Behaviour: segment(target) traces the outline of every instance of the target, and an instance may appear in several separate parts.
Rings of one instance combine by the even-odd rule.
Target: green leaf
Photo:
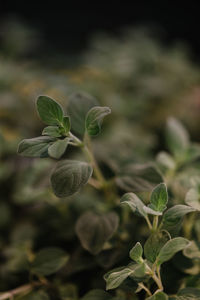
[[[63,119],[63,126],[65,130],[65,134],[67,134],[70,130],[71,126],[70,117],[68,116],[64,116]]]
[[[168,197],[167,188],[165,183],[160,183],[160,184],[156,186],[152,192],[150,200],[150,205],[149,203],[148,207],[154,210],[162,213],[166,208],[167,203],[168,201]]]
[[[70,116],[71,120],[72,130],[76,132],[77,134],[82,135],[84,134],[85,130],[85,121],[86,115],[91,108],[95,106],[98,106],[98,101],[93,97],[86,93],[82,92],[77,92],[70,95],[67,110]]]
[[[179,290],[178,294],[177,294],[178,296],[178,300],[199,300],[200,298],[200,289],[189,287]]]
[[[137,242],[134,247],[130,250],[129,255],[131,259],[138,263],[142,263],[143,261],[142,257],[143,251],[143,249],[140,243],[138,242]]]
[[[137,196],[136,194],[132,193],[127,193],[121,198],[120,202],[123,204],[125,203],[129,205],[129,206],[133,212],[140,216],[143,216],[145,218],[147,215],[145,211],[144,210],[145,205],[144,204]]]
[[[37,100],[37,110],[40,117],[43,122],[48,125],[61,125],[63,121],[63,110],[61,106],[54,100],[47,96],[39,96]]]
[[[62,135],[59,127],[57,126],[47,126],[47,128],[46,126],[42,132],[42,135],[45,135],[53,137],[61,137]]]
[[[116,180],[117,185],[122,189],[128,192],[132,191],[135,192],[140,192],[152,190],[156,185],[164,181],[161,175],[153,165],[149,164],[130,164],[126,166],[120,171],[120,172],[117,177]]]
[[[94,136],[99,134],[101,130],[101,125],[105,116],[111,113],[111,109],[108,107],[103,107],[97,106],[90,109],[86,116],[85,126],[87,131],[89,135]]]
[[[88,250],[91,253],[95,255],[99,253],[103,249],[105,242],[109,240],[113,235],[117,229],[119,223],[119,219],[117,214],[113,212],[103,215],[98,215],[92,212],[87,212],[81,216],[77,221],[75,229],[81,243],[84,249]]]
[[[147,298],[147,300],[168,300],[168,298],[169,300],[168,295],[163,292],[157,292],[152,296]]]
[[[57,139],[51,137],[45,136],[40,136],[42,137],[37,137],[35,138],[22,140],[19,145],[18,148],[17,152],[22,155],[26,157],[38,157],[43,158],[48,157],[48,150],[49,146]]]
[[[72,160],[63,160],[58,163],[51,177],[51,182],[53,190],[56,196],[61,197],[66,197],[72,195],[78,191],[87,183],[91,176],[93,170],[91,165],[85,162],[78,161]]]
[[[31,272],[37,275],[41,276],[45,276],[50,275],[56,272],[65,265],[69,258],[69,257],[66,253],[66,252],[59,248],[52,247],[50,248],[45,248],[39,251],[36,255],[31,265]]]
[[[176,205],[169,209],[165,212],[163,218],[163,224],[165,229],[170,228],[170,229],[177,225],[182,219],[183,218],[185,214],[195,211],[195,209],[189,206],[183,205]]]
[[[168,232],[164,230],[162,231],[160,231],[152,233],[147,240],[144,246],[144,253],[147,260],[153,263],[155,262],[158,255],[161,249],[166,243],[170,238],[170,236]]]
[[[189,139],[188,133],[181,123],[177,120],[173,118],[169,118],[167,122],[166,133],[166,139],[167,145],[169,149],[173,154],[177,156],[181,153],[185,152],[188,147],[190,142]]]
[[[119,271],[109,272],[109,274],[107,277],[105,273],[104,279],[106,280],[106,290],[114,289],[120,286],[125,279],[132,273],[134,269],[130,267],[124,267],[123,269]]]
[[[159,216],[163,215],[162,214],[162,212],[157,211],[150,208],[151,207],[144,206],[143,210],[148,214]]]
[[[89,292],[85,295],[84,296],[84,297],[80,299],[82,300],[95,300],[93,299],[98,300],[111,300],[113,299],[112,296],[111,296],[106,292],[102,290],[98,289],[94,290],[93,290]]]
[[[181,237],[177,237],[170,240],[162,247],[157,258],[157,264],[160,265],[165,262],[169,260],[178,252],[184,249],[189,243],[190,242],[186,239]]]
[[[129,275],[131,279],[132,279],[137,282],[142,282],[146,281],[146,279],[150,277],[149,272],[147,269],[146,264],[146,262],[138,264],[137,263],[134,267],[134,268],[133,272]]]
[[[187,192],[185,200],[186,204],[187,204],[192,207],[196,210],[200,210],[200,196],[197,188],[192,188]]]
[[[50,157],[57,159],[61,158],[61,157],[65,152],[66,150],[70,139],[68,138],[64,138],[66,139],[60,139],[53,143],[48,149],[48,153]]]

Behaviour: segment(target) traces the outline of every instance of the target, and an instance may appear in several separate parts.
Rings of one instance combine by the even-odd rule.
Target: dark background
[[[3,20],[14,16],[38,31],[39,31],[43,41],[40,51],[46,51],[49,53],[57,52],[69,54],[76,53],[85,49],[91,36],[95,33],[105,31],[114,34],[118,34],[119,30],[124,27],[145,25],[157,32],[164,43],[170,44],[177,41],[186,43],[191,51],[191,56],[199,61],[200,44],[199,31],[200,6],[199,1],[129,1],[108,1],[103,4],[91,2],[67,1],[61,5],[58,0],[51,4],[46,1],[34,4],[21,1],[15,3],[9,2],[2,4],[0,12],[0,18]]]

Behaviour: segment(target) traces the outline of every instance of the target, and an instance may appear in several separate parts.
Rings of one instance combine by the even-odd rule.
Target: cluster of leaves
[[[171,179],[175,177],[176,171],[199,158],[199,146],[190,143],[187,132],[177,120],[171,119],[167,122],[166,136],[171,154],[163,152],[158,155],[158,167],[160,171],[152,164],[143,165],[132,163],[118,170],[111,178],[105,179],[104,175],[98,165],[91,146],[90,137],[99,135],[103,118],[110,113],[110,108],[99,106],[95,99],[88,95],[80,93],[71,95],[67,110],[69,115],[65,116],[62,107],[54,100],[46,96],[40,96],[37,101],[37,108],[39,116],[46,125],[40,137],[24,140],[19,144],[18,151],[22,156],[44,158],[61,159],[57,164],[51,175],[51,183],[54,194],[61,198],[75,195],[87,183],[94,187],[98,193],[104,194],[104,201],[103,206],[97,203],[96,211],[86,210],[78,219],[75,225],[75,231],[83,248],[96,257],[95,261],[85,261],[89,268],[94,267],[96,263],[107,268],[127,259],[125,250],[133,242],[130,235],[132,226],[139,226],[136,236],[141,242],[137,242],[128,254],[133,262],[123,267],[118,267],[105,274],[104,278],[106,282],[107,290],[117,289],[115,296],[102,290],[94,290],[87,293],[82,299],[144,299],[183,299],[198,299],[199,292],[196,277],[193,284],[186,283],[184,288],[176,290],[176,296],[168,296],[170,290],[161,279],[165,276],[162,264],[172,259],[174,255],[183,249],[183,256],[196,265],[196,261],[200,256],[197,240],[190,242],[187,236],[179,236],[184,217],[189,213],[193,216],[199,209],[198,179],[186,194],[186,204],[171,204],[168,210],[168,194],[166,185],[163,181],[167,182],[169,188],[171,188]],[[30,283],[26,291],[30,299],[44,299],[54,299],[49,288],[48,276],[67,266],[75,269],[80,267],[73,260],[78,258],[72,251],[70,255],[58,247],[43,248],[35,255],[29,247],[28,265],[30,274],[39,280]],[[77,160],[62,159],[69,146],[78,147],[86,158],[88,162]],[[78,299],[78,295],[73,286],[67,286],[65,290],[62,284],[58,291],[61,299]],[[140,223],[134,223],[125,206],[117,214],[120,191],[126,191],[120,202],[128,205],[137,217],[136,218]],[[140,216],[146,222],[150,233],[142,233],[145,223],[141,226]],[[193,227],[194,221],[190,220],[190,234]],[[148,204],[149,191],[152,190]],[[62,281],[66,278],[61,273]],[[19,299],[26,299],[23,295]],[[81,193],[77,197],[81,199]],[[142,247],[145,237],[146,241]],[[85,271],[85,266],[81,267]]]

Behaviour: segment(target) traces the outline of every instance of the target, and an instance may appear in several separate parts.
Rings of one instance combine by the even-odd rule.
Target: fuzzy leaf
[[[89,135],[94,136],[99,134],[101,130],[101,125],[105,116],[111,113],[111,109],[108,107],[103,107],[97,106],[92,108],[91,108],[89,112],[87,113],[86,118],[85,126],[87,131]]]
[[[162,247],[157,258],[157,264],[160,265],[165,262],[169,260],[178,252],[184,249],[189,243],[190,242],[186,239],[181,237],[177,237],[170,240]]]
[[[60,128],[57,126],[47,126],[47,128],[46,126],[42,132],[42,135],[46,135],[52,137],[61,137],[62,135],[60,131]]]
[[[125,203],[129,205],[129,206],[133,212],[140,216],[143,216],[145,218],[147,215],[145,211],[144,210],[145,205],[144,204],[137,196],[136,194],[132,193],[127,193],[121,198],[120,202],[123,204]]]
[[[170,151],[174,154],[178,156],[181,153],[186,152],[184,151],[188,148],[190,141],[189,143],[189,138],[188,133],[181,123],[177,120],[173,118],[169,118],[167,122],[166,133],[166,139],[167,145]]]
[[[26,157],[38,157],[43,158],[48,157],[48,150],[49,146],[57,139],[51,137],[45,136],[42,136],[38,137],[30,139],[25,139],[20,142],[17,152],[22,155]]]
[[[48,153],[50,157],[57,159],[61,158],[61,157],[65,152],[67,148],[69,140],[69,138],[64,138],[66,139],[60,139],[54,142],[48,149]]]
[[[156,158],[157,162],[164,167],[168,169],[174,169],[176,165],[176,164],[172,156],[166,152],[163,151],[159,153],[158,154]]]
[[[142,257],[143,251],[143,249],[140,243],[138,242],[137,242],[134,247],[130,250],[129,255],[131,259],[138,263],[142,263],[143,261]]]
[[[163,219],[163,224],[165,228],[171,228],[174,226],[175,226],[181,221],[185,214],[195,211],[195,209],[189,206],[183,205],[176,205],[166,211],[164,214]]]
[[[53,190],[56,196],[61,197],[66,197],[71,195],[75,193],[87,183],[91,176],[93,171],[91,165],[85,162],[78,161],[72,160],[63,160],[58,163],[57,166],[53,172],[51,178],[51,182]]]
[[[179,291],[177,295],[177,300],[199,300],[200,298],[200,289],[195,288],[191,287],[188,287],[180,290]]]
[[[104,278],[106,281],[106,290],[114,289],[120,286],[125,279],[132,273],[134,269],[129,267],[124,267],[123,269],[119,271],[109,272],[109,274],[107,277],[105,274]]]
[[[160,183],[162,184],[157,185],[154,189],[151,194],[150,203],[148,206],[150,208],[154,210],[162,213],[166,208],[167,203],[168,201],[168,197],[167,188],[165,183]]]
[[[98,215],[92,212],[87,212],[80,217],[77,222],[75,230],[83,247],[84,248],[90,252],[95,255],[99,253],[103,248],[106,241],[107,241],[112,237],[115,232],[117,228],[119,223],[119,219],[117,214],[113,212],[103,215]]]
[[[147,260],[153,263],[154,263],[161,249],[166,243],[170,238],[170,236],[168,232],[163,230],[163,231],[156,232],[151,234],[149,238],[147,240],[144,246],[144,253]]]
[[[85,121],[86,115],[91,108],[95,106],[98,106],[98,101],[93,97],[86,93],[82,92],[77,92],[70,95],[67,110],[70,116],[71,120],[72,130],[81,135],[83,135],[85,131]]]
[[[67,134],[70,130],[71,126],[70,117],[68,116],[64,116],[63,119],[63,126],[65,130],[65,134]]]
[[[43,122],[48,125],[60,125],[63,121],[63,111],[61,106],[54,100],[47,96],[39,96],[39,98],[37,100],[37,109],[40,117]]]
[[[150,208],[151,207],[145,206],[144,205],[143,209],[147,214],[156,215],[157,216],[161,216],[162,214],[162,212],[160,212]]]
[[[46,248],[39,251],[36,255],[31,265],[31,272],[40,276],[45,276],[50,275],[56,272],[65,265],[69,258],[69,257],[66,253],[66,252],[59,248],[52,247],[50,248]]]
[[[184,249],[183,254],[187,257],[191,259],[200,259],[200,243],[194,242],[196,241],[191,241],[188,246]]]

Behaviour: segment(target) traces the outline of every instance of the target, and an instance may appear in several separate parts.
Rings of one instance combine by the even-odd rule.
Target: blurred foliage
[[[10,290],[35,280],[35,274],[29,275],[30,266],[41,249],[52,247],[62,248],[67,254],[61,269],[56,274],[48,276],[48,280],[40,278],[44,286],[36,286],[37,294],[23,295],[13,299],[61,299],[65,300],[90,299],[110,299],[106,293],[95,289],[105,289],[104,275],[108,270],[128,263],[128,251],[139,240],[142,244],[147,237],[146,224],[138,217],[133,218],[128,209],[117,205],[112,209],[120,218],[120,225],[114,236],[104,244],[101,251],[94,256],[82,247],[75,230],[79,219],[88,213],[94,214],[105,213],[110,210],[110,204],[105,201],[106,195],[87,186],[83,191],[68,198],[57,199],[51,191],[49,183],[49,174],[55,162],[49,158],[42,160],[23,158],[16,156],[17,144],[21,139],[39,135],[42,126],[35,111],[35,100],[38,95],[46,94],[58,100],[66,107],[70,100],[70,95],[77,90],[82,90],[95,96],[101,104],[111,107],[112,114],[104,123],[102,136],[93,139],[93,147],[96,158],[107,179],[129,168],[134,175],[135,165],[154,162],[162,173],[169,188],[169,204],[183,204],[187,194],[192,189],[196,191],[197,196],[188,201],[199,201],[199,193],[200,163],[198,146],[191,144],[186,156],[180,162],[165,141],[164,129],[167,118],[173,116],[183,121],[188,127],[193,140],[199,141],[200,76],[199,67],[191,62],[183,46],[168,47],[163,45],[143,29],[137,30],[126,30],[118,37],[96,36],[88,50],[71,65],[64,64],[58,68],[50,65],[45,69],[41,62],[27,57],[41,41],[38,34],[13,20],[3,25],[4,30],[1,36],[0,63],[0,185],[1,192],[0,201],[0,292]],[[199,258],[194,257],[190,263],[188,257],[179,254],[167,266],[163,266],[162,275],[167,292],[175,294],[180,287],[189,287],[200,288],[199,274],[200,270]],[[200,242],[200,223],[196,212],[185,217],[182,233],[188,238]],[[115,299],[144,299],[143,291],[137,296],[131,294],[130,289],[135,283],[129,279],[114,293]],[[69,147],[68,157],[78,159],[83,156],[78,152]],[[146,204],[149,195],[149,190],[138,193]],[[118,185],[117,190],[120,196],[127,189]],[[69,254],[70,260],[65,260]]]

